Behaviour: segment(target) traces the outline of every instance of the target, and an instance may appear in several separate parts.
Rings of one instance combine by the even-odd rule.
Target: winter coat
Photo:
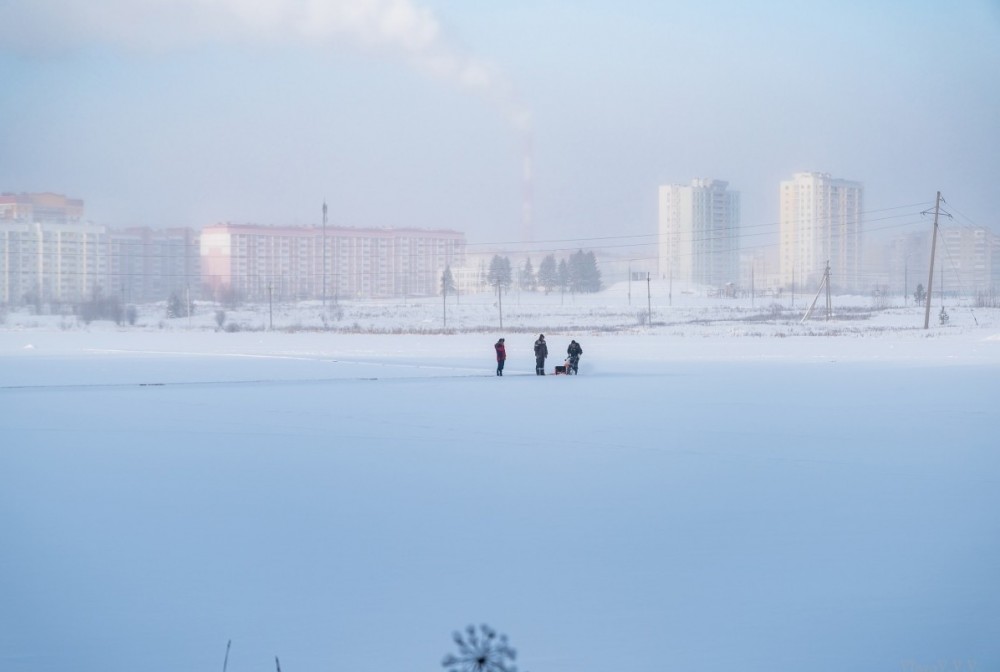
[[[498,362],[505,361],[506,358],[505,345],[503,342],[498,341],[495,345],[496,354]]]
[[[548,352],[547,345],[544,339],[538,339],[534,344],[534,353],[537,358],[545,358],[548,356]]]
[[[572,357],[574,355],[578,357],[583,353],[582,347],[574,341],[569,346],[567,350],[568,355]]]

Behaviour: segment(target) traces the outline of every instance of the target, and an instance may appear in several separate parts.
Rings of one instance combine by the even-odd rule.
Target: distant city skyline
[[[112,226],[200,226],[226,221],[281,225],[319,225],[325,200],[331,225],[445,227],[466,231],[471,243],[522,241],[527,210],[535,240],[656,234],[658,185],[687,183],[693,176],[718,176],[742,194],[742,222],[778,241],[779,181],[796,172],[817,171],[861,181],[871,210],[930,203],[939,188],[952,206],[978,226],[998,227],[993,194],[1000,171],[1000,89],[1000,10],[986,0],[949,5],[842,2],[834,13],[817,6],[717,1],[684,7],[637,1],[616,5],[515,0],[500,7],[408,0],[354,2],[180,0],[174,7],[109,0],[80,4],[40,0],[0,6],[9,38],[0,47],[0,191],[74,193],[86,199],[91,219]],[[636,242],[608,240],[607,250]],[[654,238],[642,254],[656,257]]]

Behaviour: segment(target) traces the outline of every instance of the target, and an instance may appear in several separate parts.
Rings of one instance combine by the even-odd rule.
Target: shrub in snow
[[[465,632],[454,632],[453,639],[458,648],[457,654],[447,654],[441,664],[450,672],[516,672],[514,661],[516,657],[516,650],[509,645],[506,635],[498,634],[486,624],[480,626],[479,631],[471,625],[467,627]]]
[[[189,316],[194,314],[194,305],[192,301],[186,304],[176,292],[171,294],[167,302],[166,317],[173,318]]]
[[[875,310],[883,310],[890,307],[890,300],[888,288],[884,286],[877,286],[873,288],[871,296],[872,304],[872,308]]]
[[[119,301],[116,297],[103,298],[95,294],[94,298],[89,301],[82,302],[75,307],[77,314],[86,325],[95,320],[103,319],[112,320],[118,324],[122,324],[124,315],[124,311]]]

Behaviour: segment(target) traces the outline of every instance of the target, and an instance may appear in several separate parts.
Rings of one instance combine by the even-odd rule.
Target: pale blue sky
[[[996,2],[700,3],[527,1],[476,3],[439,0],[371,0],[318,2],[269,0],[15,1],[0,2],[0,24],[7,27],[0,45],[0,191],[55,191],[86,199],[88,218],[109,225],[200,226],[224,220],[273,224],[318,223],[324,197],[330,204],[331,221],[342,225],[447,227],[466,231],[471,241],[512,240],[520,236],[523,132],[513,117],[530,110],[536,239],[654,232],[656,185],[707,176],[725,180],[742,193],[744,225],[776,222],[778,182],[799,170],[817,170],[865,183],[867,209],[930,201],[937,189],[970,220],[999,229],[994,196],[1000,176],[1000,10]],[[488,79],[469,85],[466,66],[484,66]],[[359,10],[363,20],[352,24],[336,11]]]

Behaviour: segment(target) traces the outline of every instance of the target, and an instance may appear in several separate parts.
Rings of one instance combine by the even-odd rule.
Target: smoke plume
[[[434,13],[411,0],[89,0],[35,0],[23,3],[0,3],[0,25],[5,26],[2,50],[48,54],[94,46],[112,45],[137,50],[168,50],[212,43],[256,44],[297,44],[320,47],[334,43],[348,43],[358,47],[392,53],[427,75],[453,83],[494,103],[518,130],[526,130],[530,119],[526,108],[519,103],[510,82],[495,68],[448,42]]]

